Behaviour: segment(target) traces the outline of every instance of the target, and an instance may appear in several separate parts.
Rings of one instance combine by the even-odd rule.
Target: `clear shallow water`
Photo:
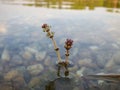
[[[81,10],[81,8],[78,9],[74,8],[70,9],[70,5],[76,5],[68,2],[69,8],[61,8],[61,9],[50,7],[48,8],[44,6],[45,5],[36,7],[32,4],[28,6],[29,3],[34,3],[30,1],[23,5],[24,1],[19,2],[16,0],[11,2],[5,1],[1,1],[0,8],[0,79],[3,81],[8,81],[12,80],[17,82],[18,86],[15,88],[22,87],[20,88],[28,86],[31,90],[31,87],[44,89],[40,86],[44,86],[48,80],[53,80],[58,77],[56,75],[56,70],[55,63],[57,59],[53,47],[51,40],[46,37],[45,33],[42,32],[41,26],[43,23],[47,23],[51,26],[51,30],[55,32],[55,38],[58,45],[60,49],[62,59],[65,59],[64,53],[65,55],[64,43],[66,38],[70,38],[74,40],[74,45],[70,52],[70,60],[74,62],[74,67],[69,68],[70,72],[70,77],[79,82],[80,75],[99,74],[99,73],[112,74],[110,73],[119,74],[120,72],[119,66],[120,64],[120,59],[119,61],[120,55],[120,27],[119,22],[120,24],[120,15],[119,2],[116,7],[115,4],[111,3],[111,6],[102,4],[103,5],[93,5],[95,10],[89,10],[88,4],[84,2],[85,8]],[[77,6],[81,6],[80,4]],[[107,89],[102,89],[105,90]]]

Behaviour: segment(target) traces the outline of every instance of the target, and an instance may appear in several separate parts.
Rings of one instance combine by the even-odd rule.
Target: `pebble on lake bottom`
[[[34,64],[36,65],[31,65],[27,67],[27,69],[31,75],[37,75],[41,73],[44,69],[45,68],[41,65],[43,64]]]

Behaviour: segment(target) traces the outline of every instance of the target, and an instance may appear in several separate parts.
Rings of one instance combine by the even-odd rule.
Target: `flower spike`
[[[52,40],[54,47],[54,51],[55,49],[58,59],[58,61],[61,62],[61,58],[60,54],[59,49],[57,46],[56,41],[54,39],[54,35],[55,33],[50,30],[50,26],[47,24],[43,24],[42,26],[43,32],[46,32],[46,36]]]
[[[67,49],[65,50],[70,50],[68,49],[72,48],[73,42],[74,41],[70,39],[66,39],[65,46],[63,46]]]
[[[43,24],[42,27],[43,28],[45,28],[49,26],[47,24]]]

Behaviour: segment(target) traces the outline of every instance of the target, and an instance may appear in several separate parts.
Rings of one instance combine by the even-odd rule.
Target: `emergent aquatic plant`
[[[47,33],[47,37],[48,37],[52,40],[54,47],[54,49],[56,52],[58,60],[58,70],[57,75],[60,76],[60,71],[61,67],[64,67],[65,69],[64,75],[67,76],[69,75],[68,65],[70,64],[68,57],[69,57],[69,51],[72,47],[73,43],[73,40],[71,39],[66,39],[64,47],[66,50],[65,57],[66,55],[65,61],[62,61],[61,58],[60,54],[59,49],[57,46],[56,42],[54,38],[54,32],[50,31],[50,26],[47,24],[43,24],[42,26],[43,32],[46,32]]]

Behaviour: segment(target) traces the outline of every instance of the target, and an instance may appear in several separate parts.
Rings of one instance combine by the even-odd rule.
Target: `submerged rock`
[[[107,63],[106,61],[105,69],[106,71],[115,72],[113,73],[118,73],[119,69],[120,61],[120,52],[118,52],[114,54],[110,60],[109,59]]]
[[[86,68],[87,67],[82,67],[81,69],[76,72],[76,75],[79,77],[83,76],[84,72]]]
[[[15,79],[13,78],[17,78],[15,77],[22,75],[16,70],[13,70],[9,71],[9,72],[5,74],[4,79],[9,81],[10,80]]]
[[[25,47],[23,52],[21,52],[22,57],[27,60],[33,59],[31,58],[37,53],[39,52],[35,49],[31,47]]]
[[[22,57],[26,60],[30,60],[32,58],[32,54],[30,52],[26,51],[23,53],[22,52]]]
[[[31,75],[37,75],[43,71],[44,67],[40,64],[34,64],[36,65],[31,65],[27,67],[27,69]]]
[[[72,66],[74,67],[69,67],[69,70],[72,72],[78,70],[78,66],[76,65]]]
[[[31,47],[25,47],[25,51],[27,51],[33,54],[38,53],[38,50],[35,49]]]
[[[6,49],[5,48],[1,56],[1,60],[4,62],[6,62],[10,61],[10,55],[8,50]]]
[[[14,69],[20,72],[23,73],[26,71],[26,67],[24,66],[19,66]]]
[[[51,58],[48,56],[47,57],[44,61],[44,65],[49,66],[53,65],[52,64]]]
[[[15,85],[16,90],[22,90],[22,87],[23,89],[26,85],[25,81],[23,77],[24,76],[20,76],[16,77],[13,81],[14,87]]]
[[[100,48],[97,46],[90,46],[89,48],[92,50],[98,50]]]
[[[115,64],[113,59],[110,60],[106,63],[105,68],[107,70],[111,70]]]
[[[79,60],[78,62],[80,65],[86,63],[84,64],[88,63],[91,63],[93,61],[90,59],[81,59],[83,60]]]
[[[113,59],[115,63],[116,64],[120,65],[120,52],[116,53],[113,57]]]
[[[45,58],[46,54],[46,52],[44,51],[40,52],[39,52],[35,54],[36,61],[41,61]]]
[[[106,56],[102,55],[98,54],[100,55],[97,55],[95,60],[93,60],[97,62],[95,62],[98,67],[100,68],[104,68],[106,64],[106,61],[104,57]]]
[[[12,86],[4,85],[5,84],[1,85],[0,86],[0,90],[13,90]],[[7,84],[8,84],[8,83],[7,82]]]
[[[28,87],[30,87],[31,88],[36,86],[39,85],[40,81],[40,78],[38,77],[34,77],[34,79],[33,77],[29,83],[28,82]]]
[[[92,60],[90,59],[82,59],[84,60],[79,60],[78,63],[81,67],[82,66],[92,68],[96,68],[98,66],[96,64],[92,63]]]
[[[18,55],[14,55],[12,59],[12,63],[16,64],[14,65],[19,65],[23,64],[22,58]]]

